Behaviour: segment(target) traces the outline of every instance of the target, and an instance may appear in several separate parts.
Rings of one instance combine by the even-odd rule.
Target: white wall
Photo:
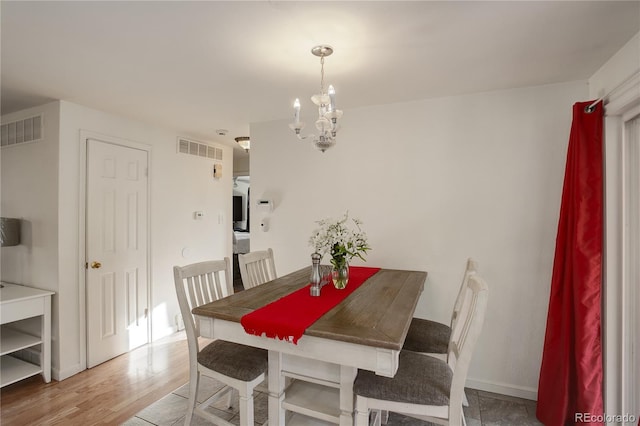
[[[610,92],[640,69],[640,32],[632,38],[589,79],[589,90],[590,96],[594,99],[601,97]]]
[[[173,281],[172,266],[232,255],[231,234],[232,148],[218,144],[224,151],[223,170],[229,171],[219,179],[212,178],[213,163],[209,160],[176,152],[177,136],[189,137],[190,135],[154,127],[61,100],[32,110],[45,112],[47,141],[2,149],[2,215],[27,218],[31,228],[22,247],[2,249],[3,263],[2,279],[55,290],[53,317],[53,377],[59,381],[85,369],[85,320],[83,308],[84,260],[80,242],[83,238],[80,215],[82,166],[80,130],[149,145],[151,149],[150,163],[151,257],[152,336],[154,340],[175,331],[175,317],[179,314]],[[194,211],[202,211],[206,214],[202,220],[194,220]],[[15,116],[29,116],[30,111],[19,112]]]
[[[21,245],[12,247],[4,247],[0,250],[2,259],[0,272],[2,281],[11,282],[54,291],[58,289],[58,188],[58,165],[59,103],[53,102],[37,108],[33,108],[2,116],[2,123],[23,119],[43,113],[43,139],[37,142],[23,143],[5,147],[0,150],[1,162],[1,199],[0,210],[2,216],[21,218]],[[52,355],[54,364],[59,361],[59,339],[57,315],[59,311],[59,297],[55,294],[52,299]]]
[[[345,210],[362,219],[372,247],[367,264],[381,267],[425,270],[430,273],[415,315],[448,322],[467,256],[476,258],[491,290],[485,327],[471,366],[469,386],[535,399],[545,328],[552,266],[566,154],[573,102],[585,99],[588,93],[586,82],[569,83],[372,107],[345,111],[337,146],[323,154],[293,136],[285,120],[251,125],[252,148],[251,159],[252,199],[271,198],[274,202],[269,232],[259,232],[260,211],[252,209],[252,250],[273,247],[280,275],[310,264],[308,239],[317,219],[342,214]],[[309,123],[314,117],[303,117]]]
[[[234,151],[233,172],[233,176],[245,176],[250,175],[250,155],[239,154]]]

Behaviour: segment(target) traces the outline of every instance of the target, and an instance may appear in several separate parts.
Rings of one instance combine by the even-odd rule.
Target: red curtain
[[[601,335],[601,291],[603,228],[603,107],[600,101],[591,113],[584,110],[594,102],[578,102],[573,107],[573,119],[568,149],[556,245],[543,355],[539,380],[537,412],[538,419],[547,426],[584,425],[602,425],[603,405],[602,391],[603,373]]]

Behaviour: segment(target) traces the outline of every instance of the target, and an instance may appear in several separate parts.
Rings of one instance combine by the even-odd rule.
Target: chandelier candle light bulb
[[[298,98],[296,98],[293,105],[294,109],[294,119],[295,124],[299,124],[300,122],[300,102]]]
[[[331,85],[329,85],[328,90],[328,92],[330,100],[329,108],[329,112],[333,112],[335,109],[335,90],[333,86]]]

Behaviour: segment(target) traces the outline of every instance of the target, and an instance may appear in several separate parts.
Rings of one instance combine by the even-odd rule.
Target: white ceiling
[[[233,138],[249,134],[249,123],[292,117],[292,101],[300,96],[303,110],[312,111],[310,96],[319,90],[320,60],[309,52],[315,44],[330,44],[336,52],[325,60],[326,81],[336,86],[338,107],[342,109],[466,93],[587,79],[640,30],[640,1],[622,2],[609,1],[411,2],[276,2],[184,2],[180,1],[96,2],[1,2],[1,105],[3,114],[57,99],[61,99],[170,128],[192,136],[233,144]],[[229,129],[227,137],[216,136],[215,129]]]

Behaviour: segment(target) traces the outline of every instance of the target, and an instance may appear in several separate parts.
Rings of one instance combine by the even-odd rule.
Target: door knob
[[[91,268],[93,269],[97,269],[101,267],[102,266],[100,262],[94,261],[91,264]]]

